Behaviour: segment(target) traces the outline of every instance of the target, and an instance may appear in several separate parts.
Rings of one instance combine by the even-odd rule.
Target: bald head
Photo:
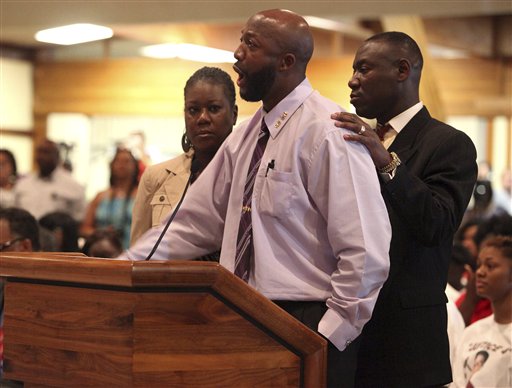
[[[237,83],[242,98],[248,101],[262,101],[265,110],[269,111],[304,80],[306,76],[306,68],[313,51],[313,39],[307,23],[302,17],[290,11],[274,9],[259,12],[249,19],[241,32],[240,44],[235,53],[236,63],[232,66],[239,76]]]
[[[262,27],[265,35],[275,41],[279,47],[282,54],[286,53],[290,53],[294,55],[297,61],[297,65],[304,69],[304,71],[313,53],[314,45],[314,41],[308,24],[303,17],[289,10],[273,9],[259,12],[249,19],[248,25],[253,24]]]

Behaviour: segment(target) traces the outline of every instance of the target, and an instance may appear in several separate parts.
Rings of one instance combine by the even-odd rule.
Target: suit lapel
[[[423,107],[409,122],[399,133],[389,148],[389,151],[393,151],[397,153],[404,164],[417,152],[417,147],[416,147],[418,136],[432,118],[431,117],[426,107]]]

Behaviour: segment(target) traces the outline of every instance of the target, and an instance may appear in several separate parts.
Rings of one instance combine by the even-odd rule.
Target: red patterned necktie
[[[250,263],[252,252],[252,230],[251,211],[252,195],[254,183],[269,136],[269,131],[263,119],[257,143],[253,153],[249,167],[243,196],[242,211],[239,227],[237,242],[235,261],[235,268],[234,273],[243,280],[247,282],[249,278]]]
[[[384,139],[385,134],[391,129],[392,129],[392,126],[388,123],[389,124],[382,125],[378,124],[376,130],[377,135],[378,135],[380,140],[383,141]]]

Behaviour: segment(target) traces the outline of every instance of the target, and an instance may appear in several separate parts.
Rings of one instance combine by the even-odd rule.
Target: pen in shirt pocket
[[[275,166],[275,160],[273,159],[268,163],[265,175],[266,178],[268,174],[268,172],[271,168],[273,170]]]

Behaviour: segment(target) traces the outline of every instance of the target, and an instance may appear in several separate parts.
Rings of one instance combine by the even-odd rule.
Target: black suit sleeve
[[[398,168],[394,178],[382,186],[394,211],[416,239],[426,246],[436,245],[447,237],[452,235],[458,228],[470,199],[476,178],[477,171],[475,147],[467,135],[444,124],[436,121],[434,126],[425,128],[425,132],[418,142],[414,151],[407,162]]]

